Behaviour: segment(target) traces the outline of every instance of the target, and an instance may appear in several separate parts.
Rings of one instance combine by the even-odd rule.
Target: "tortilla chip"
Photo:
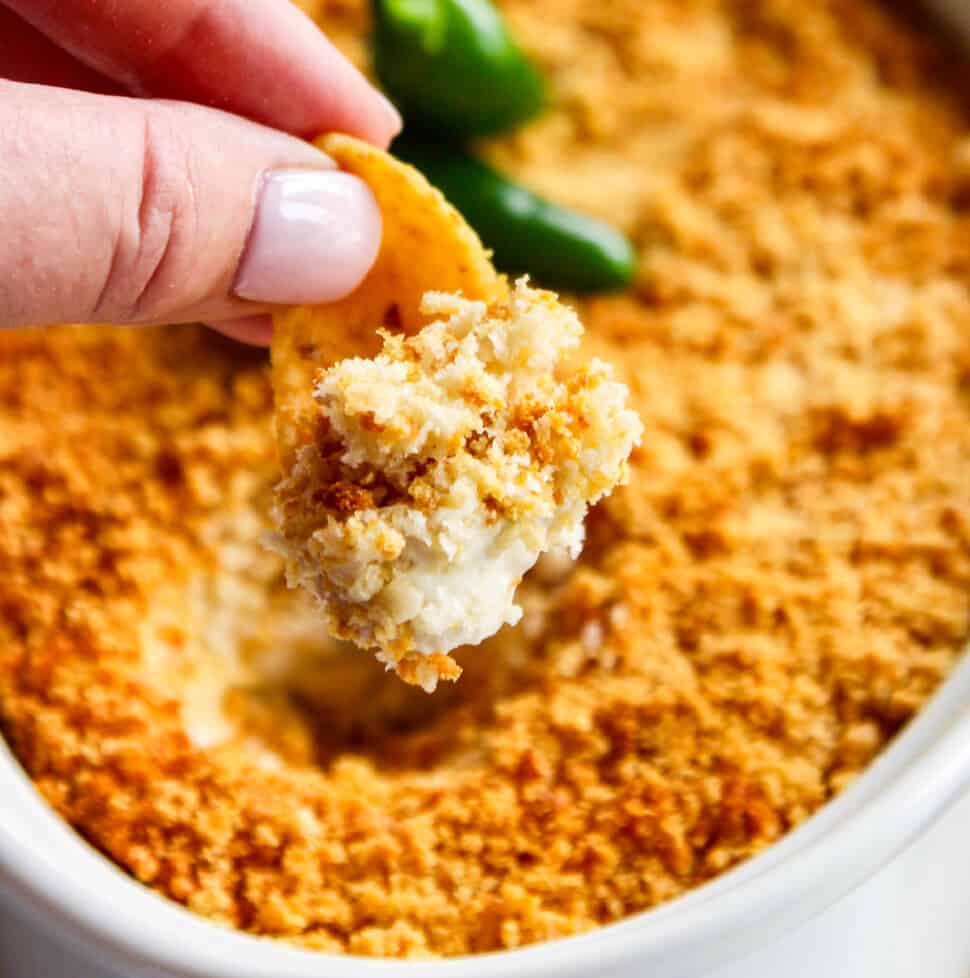
[[[422,295],[428,291],[460,292],[469,299],[499,300],[507,294],[507,281],[496,272],[478,236],[451,205],[416,169],[365,143],[340,133],[321,136],[316,145],[334,159],[340,168],[363,178],[375,195],[383,217],[383,236],[379,255],[369,275],[352,294],[333,304],[291,307],[274,314],[272,357],[277,436],[281,466],[288,472],[296,448],[311,436],[315,408],[310,394],[317,370],[349,356],[372,356],[381,348],[377,328],[414,333],[429,321],[419,313]]]

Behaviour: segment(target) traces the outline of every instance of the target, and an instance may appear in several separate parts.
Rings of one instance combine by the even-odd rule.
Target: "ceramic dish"
[[[0,975],[6,978],[408,978],[483,978],[565,978],[650,975],[660,978],[797,975],[931,975],[935,978],[963,978],[970,963],[970,939],[961,910],[970,904],[970,856],[963,829],[970,811],[970,797],[945,819],[940,818],[970,786],[970,658],[966,657],[909,728],[851,787],[776,846],[720,878],[660,908],[585,935],[511,952],[417,964],[314,954],[215,927],[135,883],[87,845],[45,805],[5,747],[0,753],[0,899],[9,915],[0,927]],[[907,954],[919,953],[920,971],[901,970]],[[753,953],[738,970],[725,967]],[[920,848],[899,857],[917,839]]]
[[[420,964],[315,954],[216,927],[141,887],[91,848],[45,805],[11,754],[0,742],[0,978],[422,978],[604,978],[650,974],[654,978],[745,978],[814,976],[966,978],[970,971],[970,934],[964,909],[970,905],[970,853],[965,830],[970,812],[970,659],[967,655],[915,720],[850,788],[775,846],[719,878],[659,908],[584,935],[508,952]],[[970,38],[970,2],[937,3],[957,31]]]

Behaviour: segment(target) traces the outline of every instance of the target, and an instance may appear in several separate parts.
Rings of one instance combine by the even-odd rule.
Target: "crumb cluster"
[[[583,331],[575,312],[558,302],[554,294],[531,288],[522,280],[507,301],[490,306],[455,295],[427,293],[421,313],[433,319],[413,338],[383,332],[383,351],[373,359],[348,358],[321,372],[312,393],[319,412],[313,440],[297,451],[294,465],[276,489],[276,517],[290,585],[304,587],[318,598],[333,635],[377,650],[377,658],[431,693],[440,678],[457,678],[461,671],[448,653],[461,645],[474,645],[522,617],[514,592],[543,551],[564,551],[574,560],[582,549],[586,511],[627,477],[627,459],[642,430],[635,413],[625,407],[628,392],[602,359],[564,368],[563,357],[577,346]]]
[[[965,647],[970,625],[970,135],[950,54],[870,0],[507,0],[513,30],[548,72],[557,103],[546,117],[482,151],[545,193],[623,223],[643,253],[635,290],[581,301],[582,355],[612,363],[646,429],[627,483],[589,513],[585,549],[576,564],[544,556],[519,589],[523,620],[459,659],[465,674],[430,697],[388,676],[373,658],[321,638],[316,613],[284,584],[282,562],[259,543],[277,474],[268,370],[264,357],[191,327],[0,332],[0,729],[46,799],[90,842],[146,886],[223,925],[321,950],[392,957],[454,955],[508,948],[592,929],[675,897],[759,852],[804,820],[860,773],[928,699]],[[364,0],[306,0],[352,53],[364,51]]]

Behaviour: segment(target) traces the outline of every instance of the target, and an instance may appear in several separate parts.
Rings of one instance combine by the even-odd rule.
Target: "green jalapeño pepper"
[[[539,285],[575,292],[609,291],[629,286],[635,274],[637,257],[631,242],[612,225],[553,204],[502,176],[493,169],[454,146],[419,142],[410,137],[396,139],[391,152],[417,168],[447,197],[480,236],[486,247],[492,249],[495,266],[510,273],[528,272]]]
[[[408,120],[456,136],[480,136],[508,128],[536,114],[544,105],[544,87],[541,75],[511,38],[499,13],[488,0],[373,0],[373,65],[383,88]]]

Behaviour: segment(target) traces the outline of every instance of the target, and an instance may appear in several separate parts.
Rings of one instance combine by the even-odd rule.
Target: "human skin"
[[[0,0],[0,206],[5,232],[0,238],[0,327],[82,321],[121,323],[204,321],[246,342],[265,343],[270,335],[269,309],[276,303],[333,301],[355,288],[376,258],[382,223],[370,190],[301,138],[329,130],[344,131],[385,148],[401,126],[396,111],[289,0],[87,0]]]

